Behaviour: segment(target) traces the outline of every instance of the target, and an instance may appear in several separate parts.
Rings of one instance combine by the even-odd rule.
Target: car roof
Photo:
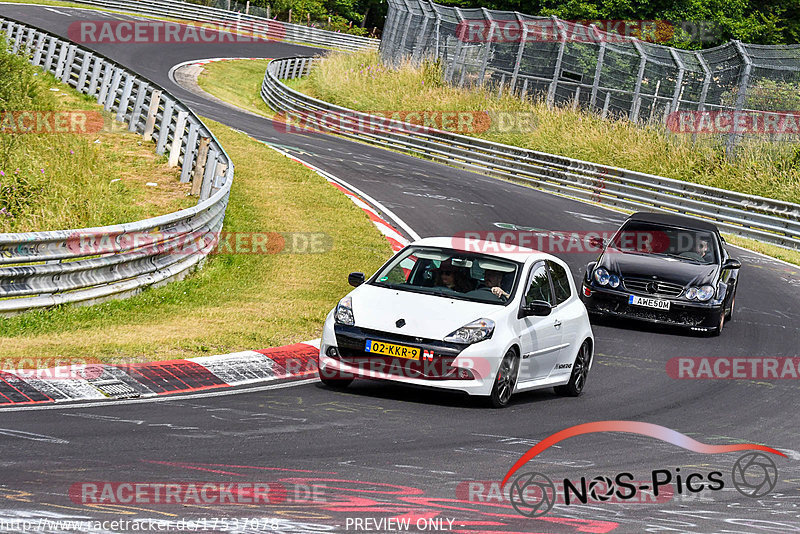
[[[699,230],[711,232],[719,235],[719,231],[715,224],[699,219],[670,213],[638,212],[631,215],[628,220],[640,221]]]
[[[558,259],[551,255],[537,250],[499,242],[460,237],[430,237],[421,239],[409,244],[415,246],[427,246],[459,250],[459,251],[479,253],[499,258],[508,259],[523,263],[531,259],[537,260],[542,259]]]

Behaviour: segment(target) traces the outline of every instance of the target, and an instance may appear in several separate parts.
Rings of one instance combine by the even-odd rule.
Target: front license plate
[[[653,308],[663,310],[670,310],[670,301],[666,300],[657,299],[638,296],[634,295],[629,295],[629,304]]]
[[[419,360],[421,351],[421,349],[388,343],[370,340],[366,340],[365,352],[386,355],[415,360]]]

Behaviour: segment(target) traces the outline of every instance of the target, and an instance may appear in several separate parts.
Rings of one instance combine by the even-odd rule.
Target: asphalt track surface
[[[457,395],[360,380],[341,393],[314,383],[226,396],[201,396],[163,402],[0,413],[0,531],[23,531],[8,520],[29,518],[40,531],[58,531],[47,519],[139,520],[176,531],[184,520],[207,518],[195,531],[342,532],[397,532],[395,523],[375,523],[386,518],[412,519],[410,531],[508,532],[800,532],[800,442],[797,409],[800,393],[796,380],[675,380],[666,375],[666,361],[677,356],[800,357],[800,269],[737,250],[743,265],[735,318],[717,339],[620,324],[594,326],[598,353],[583,397],[562,399],[548,390],[518,395],[506,410],[486,410],[479,401]],[[315,53],[313,49],[281,43],[199,45],[96,45],[96,50],[167,88],[199,113],[272,143],[340,177],[379,201],[424,236],[496,229],[495,222],[560,231],[613,230],[623,217],[614,212],[400,154],[328,136],[280,133],[266,120],[212,103],[173,84],[166,73],[182,61],[215,57],[277,57]],[[525,518],[498,497],[490,481],[500,481],[517,459],[536,442],[571,425],[604,420],[642,421],[662,425],[707,444],[760,443],[785,451],[787,458],[776,457],[778,484],[765,498],[747,498],[733,488],[731,468],[741,453],[699,454],[652,437],[623,433],[598,433],[570,438],[544,452],[521,470],[542,472],[555,481],[630,472],[637,481],[651,481],[653,469],[680,470],[682,474],[723,472],[724,489],[678,494],[664,502],[559,504],[541,519]],[[128,503],[115,506],[86,504],[69,490],[92,481],[187,483],[280,483],[290,496],[268,504],[195,503]],[[4,4],[0,13],[65,36],[69,24],[78,20],[132,19],[73,9]],[[590,254],[563,254],[578,278]],[[105,524],[106,531],[133,531],[137,526]],[[486,481],[470,494],[466,481]],[[418,530],[417,521],[434,520]]]

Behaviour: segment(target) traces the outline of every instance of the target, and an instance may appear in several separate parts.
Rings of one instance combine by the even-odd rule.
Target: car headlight
[[[610,274],[612,275],[609,275],[608,285],[613,288],[617,288],[620,283],[620,277],[614,274]]]
[[[608,271],[603,268],[597,268],[594,273],[594,278],[599,284],[604,286],[609,283],[610,277]]]
[[[709,285],[704,285],[698,289],[696,298],[700,301],[707,301],[713,297],[714,293],[714,288]]]
[[[335,322],[344,325],[353,325],[355,324],[352,306],[352,300],[350,296],[348,296],[341,299],[337,305],[334,315]]]
[[[710,300],[713,296],[715,291],[713,286],[709,285],[705,285],[700,287],[689,287],[686,292],[685,297],[690,300],[706,301]]]
[[[495,322],[489,319],[482,318],[461,327],[444,338],[445,342],[465,344],[472,344],[490,338],[495,328]]]

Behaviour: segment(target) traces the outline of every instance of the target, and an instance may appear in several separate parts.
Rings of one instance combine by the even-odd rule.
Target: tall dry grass
[[[352,54],[336,53],[325,58],[308,78],[292,81],[291,85],[309,95],[342,106],[362,111],[474,111],[530,113],[534,127],[521,131],[499,131],[493,127],[483,132],[459,132],[493,141],[526,148],[751,194],[800,203],[800,144],[770,143],[756,140],[741,144],[734,159],[726,158],[723,139],[699,136],[695,142],[687,135],[670,133],[660,124],[641,126],[622,118],[603,119],[596,115],[563,107],[550,109],[541,101],[525,100],[480,89],[461,89],[443,84],[440,65],[429,62],[417,67],[407,62],[396,68],[387,68],[380,63],[377,51],[365,51]]]

